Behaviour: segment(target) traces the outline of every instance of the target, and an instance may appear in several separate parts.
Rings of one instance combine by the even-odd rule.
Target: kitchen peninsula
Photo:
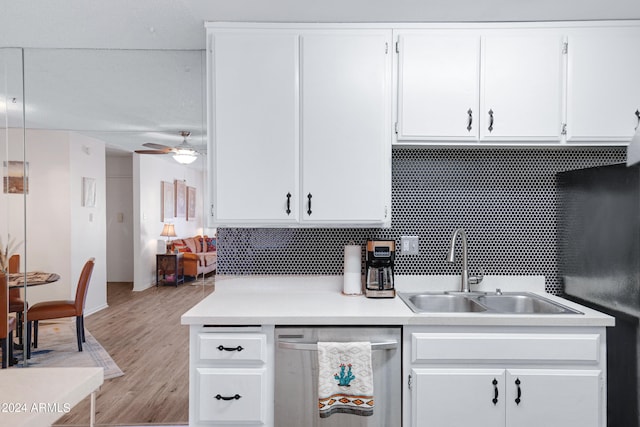
[[[278,328],[289,325],[312,325],[316,327],[399,327],[402,331],[402,382],[396,393],[402,393],[402,426],[419,426],[426,416],[437,426],[437,419],[445,414],[457,417],[461,425],[468,420],[486,417],[499,425],[555,425],[605,427],[606,420],[606,327],[614,325],[611,317],[555,296],[544,293],[544,279],[539,277],[486,277],[479,291],[529,291],[578,311],[570,314],[415,313],[400,299],[368,299],[362,296],[346,296],[342,294],[342,276],[221,276],[216,282],[216,291],[182,316],[182,323],[190,326],[190,426],[242,421],[250,425],[273,425],[278,401],[273,405],[277,380],[275,372]],[[458,276],[434,277],[397,276],[398,292],[457,290]],[[451,411],[452,405],[461,400],[468,402],[469,411]],[[489,390],[490,398],[481,399]]]

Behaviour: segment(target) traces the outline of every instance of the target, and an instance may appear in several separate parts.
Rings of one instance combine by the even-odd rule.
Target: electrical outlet
[[[419,236],[401,236],[401,251],[402,255],[419,255]]]

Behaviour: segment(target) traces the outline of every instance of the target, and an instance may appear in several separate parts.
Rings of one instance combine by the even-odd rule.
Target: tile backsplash
[[[562,285],[557,271],[556,224],[558,204],[555,173],[561,171],[622,162],[626,159],[626,149],[620,147],[602,148],[583,148],[557,149],[462,149],[402,148],[393,150],[392,197],[392,225],[390,229],[326,228],[271,229],[227,228],[218,229],[218,274],[342,274],[344,245],[352,241],[364,245],[367,238],[395,239],[397,244],[396,274],[459,274],[461,266],[459,253],[455,264],[448,264],[445,260],[453,230],[463,227],[467,235],[470,274],[515,275],[545,275],[547,292],[562,294]],[[401,236],[420,236],[419,255],[403,255],[399,250]]]

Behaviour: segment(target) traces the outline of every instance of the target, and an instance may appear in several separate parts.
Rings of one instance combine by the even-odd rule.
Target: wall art
[[[186,185],[185,181],[179,180],[175,180],[175,217],[180,218],[186,218]]]
[[[196,187],[187,187],[187,221],[191,220],[195,220],[196,216]]]
[[[162,181],[161,184],[161,222],[165,222],[165,221],[174,217],[174,185],[171,183]]]
[[[28,194],[28,162],[16,161],[3,161],[4,170],[3,185],[4,193],[13,194]]]

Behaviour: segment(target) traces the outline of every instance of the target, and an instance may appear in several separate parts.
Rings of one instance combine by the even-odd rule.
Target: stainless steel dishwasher
[[[275,427],[386,427],[401,426],[401,327],[276,327],[275,388]],[[372,362],[375,406],[373,415],[365,416],[337,413],[325,418],[320,418],[318,408],[318,369],[317,346],[318,341],[332,342],[369,341],[372,345]]]

